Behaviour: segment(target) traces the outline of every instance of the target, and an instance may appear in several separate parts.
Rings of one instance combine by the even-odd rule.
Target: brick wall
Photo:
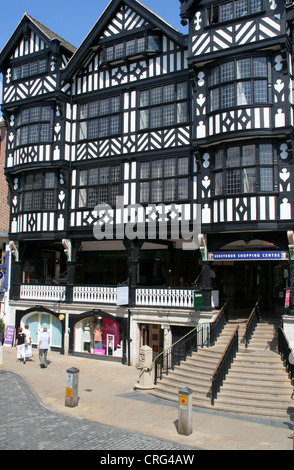
[[[4,122],[0,116],[0,233],[8,233],[9,229],[9,216],[8,193],[8,187],[6,179],[4,175],[5,160],[6,138],[6,128]]]

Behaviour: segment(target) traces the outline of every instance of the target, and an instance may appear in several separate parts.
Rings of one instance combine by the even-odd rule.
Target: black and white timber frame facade
[[[188,35],[181,34],[136,0],[112,0],[78,49],[72,46],[26,13],[0,54],[0,65],[3,76],[3,115],[7,128],[6,176],[10,190],[10,242],[12,253],[12,274],[10,292],[10,314],[17,326],[35,310],[56,317],[64,313],[60,350],[71,353],[78,352],[74,332],[81,319],[99,315],[115,319],[120,325],[123,341],[123,360],[136,363],[139,349],[149,335],[147,326],[159,326],[162,343],[153,348],[155,353],[166,347],[187,328],[211,319],[224,298],[238,296],[231,285],[231,296],[223,289],[221,277],[229,264],[215,262],[217,253],[246,252],[269,253],[273,281],[279,269],[283,270],[283,289],[294,291],[293,180],[293,46],[294,6],[287,0],[180,0],[182,24],[189,24]],[[201,218],[200,246],[185,257],[181,236],[174,240],[167,225],[167,240],[161,240],[158,234],[151,240],[123,239],[97,241],[93,235],[93,225],[99,221],[99,214],[94,209],[97,204],[115,205],[119,195],[125,208],[138,203],[144,208],[150,204],[156,218],[164,216],[170,221],[174,213],[186,214],[188,219]],[[193,281],[202,280],[203,304],[201,312],[195,312],[193,305]],[[119,286],[128,287],[128,299],[121,302]],[[178,278],[186,277],[187,285],[179,284]],[[212,291],[218,293],[220,302],[215,301]],[[262,268],[258,267],[258,280],[262,277]]]

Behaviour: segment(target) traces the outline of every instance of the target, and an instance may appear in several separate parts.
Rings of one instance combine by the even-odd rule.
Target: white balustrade
[[[28,285],[21,285],[20,292],[20,298],[24,300],[41,300],[58,302],[59,301],[65,301],[66,291],[66,286],[48,285],[40,285],[30,284]]]
[[[180,289],[172,288],[136,288],[136,306],[142,306],[163,307],[186,308],[193,308],[193,290]]]
[[[106,287],[84,286],[75,286],[73,293],[73,302],[82,302],[110,304],[115,304],[116,306],[117,300],[117,287]]]

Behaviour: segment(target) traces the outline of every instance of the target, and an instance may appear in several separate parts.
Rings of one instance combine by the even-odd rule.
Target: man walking
[[[43,332],[41,335],[38,348],[39,352],[39,356],[40,366],[42,368],[46,368],[47,366],[47,355],[50,342],[50,337],[47,331],[47,327],[44,327]]]

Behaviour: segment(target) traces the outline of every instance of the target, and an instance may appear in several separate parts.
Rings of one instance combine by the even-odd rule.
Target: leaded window
[[[120,125],[121,100],[120,96],[116,96],[98,100],[92,102],[80,105],[79,110],[79,140],[89,140],[102,138],[108,136],[119,134],[121,129],[121,123]]]
[[[144,129],[172,126],[185,123],[188,119],[187,87],[187,83],[183,82],[181,83],[164,85],[141,91],[139,95],[139,127],[142,131]]]
[[[234,60],[219,65],[211,70],[209,87],[210,93],[210,111],[215,111],[222,108],[229,108],[247,105],[268,103],[268,65],[266,56],[257,57]]]
[[[243,17],[260,12],[264,9],[264,0],[234,0],[230,1],[224,2],[218,5],[212,5],[206,10],[207,18],[207,25],[211,25]]]
[[[169,158],[144,162],[140,163],[140,203],[154,203],[178,201],[189,199],[189,161],[188,157],[181,157],[179,158]]]
[[[239,146],[233,146],[223,149],[218,149],[215,153],[215,179],[214,192],[215,196],[226,195],[230,195],[243,193],[270,192],[274,192],[274,169],[273,148],[272,144],[250,144]]]
[[[47,210],[57,210],[57,176],[55,172],[47,172],[45,173],[27,173],[20,181],[20,205],[21,211],[27,211],[27,212]]]
[[[119,164],[113,166],[97,167],[89,169],[80,170],[78,177],[78,207],[82,208],[84,207],[93,208],[99,204],[109,204],[114,207],[116,203],[116,199],[120,194],[120,181],[121,177]]]
[[[25,109],[20,112],[16,120],[16,146],[22,146],[37,143],[50,142],[51,138],[51,119],[52,111],[51,107],[47,106],[37,106],[29,109]]]

